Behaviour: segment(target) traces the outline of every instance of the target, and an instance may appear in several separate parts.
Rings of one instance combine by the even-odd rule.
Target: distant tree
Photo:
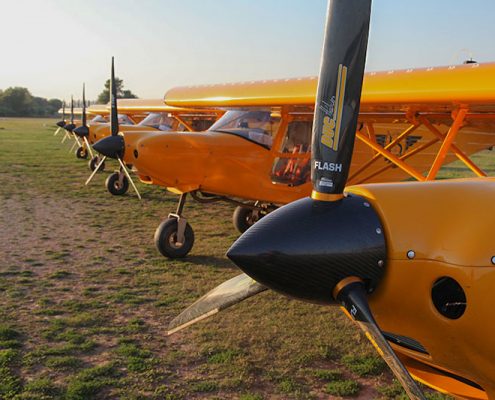
[[[117,94],[117,98],[139,98],[129,90],[124,90],[124,84],[122,79],[116,77],[115,80],[116,90]],[[109,102],[110,98],[110,78],[105,82],[104,89],[98,96],[97,102],[101,104],[105,104]]]
[[[48,115],[48,102],[45,98],[37,97],[32,97],[31,105],[29,114],[33,116],[44,116]]]
[[[11,87],[3,91],[4,90],[0,90],[0,116],[15,116],[19,117],[28,116],[32,117],[43,116],[50,116],[55,115],[62,104],[61,100],[55,99],[48,100],[44,98],[32,96],[27,88],[17,87]]]
[[[52,115],[56,114],[61,107],[62,109],[62,101],[56,98],[48,100],[48,102],[49,114]]]
[[[28,89],[20,87],[10,87],[2,92],[0,99],[0,106],[5,116],[26,116],[30,114],[31,108],[33,104],[33,98]]]

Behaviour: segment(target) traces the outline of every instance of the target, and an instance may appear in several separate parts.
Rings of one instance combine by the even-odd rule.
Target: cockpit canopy
[[[214,124],[210,127],[209,131],[221,132],[236,135],[261,145],[269,150],[272,145],[274,137],[277,133],[280,122],[280,116],[273,115],[271,111],[262,110],[264,111],[239,111],[229,111]]]
[[[97,115],[91,119],[90,122],[91,123],[106,123],[108,122],[106,118],[101,115]]]
[[[138,125],[143,126],[148,126],[163,131],[174,131],[178,129],[178,121],[174,118],[168,113],[150,113],[146,118],[141,121]]]
[[[118,123],[124,125],[135,125],[135,123],[128,115],[122,114],[118,114]]]

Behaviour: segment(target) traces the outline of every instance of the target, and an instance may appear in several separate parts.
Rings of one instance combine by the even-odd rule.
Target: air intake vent
[[[387,340],[395,344],[409,349],[415,351],[425,354],[430,355],[426,350],[420,343],[415,340],[411,338],[386,332],[383,332],[383,334]]]

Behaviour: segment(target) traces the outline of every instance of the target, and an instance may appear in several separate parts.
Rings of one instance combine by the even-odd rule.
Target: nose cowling
[[[332,292],[336,285],[345,278],[352,276],[360,278],[365,282],[368,291],[372,292],[378,284],[384,272],[386,253],[386,245],[381,223],[376,213],[366,199],[355,195],[350,195],[340,201],[332,202],[315,201],[310,198],[302,199],[285,206],[269,214],[254,225],[239,238],[228,251],[227,256],[244,272],[260,283],[294,298],[317,303],[326,304],[333,302]]]
[[[74,132],[78,137],[82,138],[90,136],[89,135],[89,129],[88,127],[83,125],[78,127],[73,130],[73,134]]]
[[[75,129],[76,125],[72,123],[70,123],[66,125],[65,126],[64,128],[68,131],[72,133],[73,130]]]
[[[125,144],[123,136],[119,135],[115,135],[113,136],[108,136],[96,142],[93,147],[96,151],[107,157],[112,158],[122,158],[124,153],[124,148]]]

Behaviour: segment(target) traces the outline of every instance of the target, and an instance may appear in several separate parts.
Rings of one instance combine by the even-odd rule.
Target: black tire
[[[249,208],[239,206],[234,210],[233,217],[233,224],[236,229],[241,233],[243,233],[261,218],[261,213]]]
[[[108,176],[105,183],[106,186],[108,191],[113,195],[122,195],[126,193],[129,187],[129,182],[127,177],[125,176],[123,177],[122,184],[119,183],[119,174],[120,173],[116,172]]]
[[[80,146],[81,147],[78,147],[75,154],[78,159],[87,159],[88,155],[88,153],[86,149],[84,147]]]
[[[176,243],[176,237],[178,226],[178,222],[176,218],[168,218],[161,223],[156,230],[154,236],[154,242],[159,252],[164,256],[172,259],[185,257],[189,253],[193,246],[194,242],[194,233],[189,223],[186,223],[185,234],[184,232],[185,240],[181,245]]]
[[[94,156],[88,163],[89,169],[93,172],[100,161],[100,159],[98,156]],[[105,168],[105,162],[103,162],[100,167],[99,170],[99,172],[103,171]]]

